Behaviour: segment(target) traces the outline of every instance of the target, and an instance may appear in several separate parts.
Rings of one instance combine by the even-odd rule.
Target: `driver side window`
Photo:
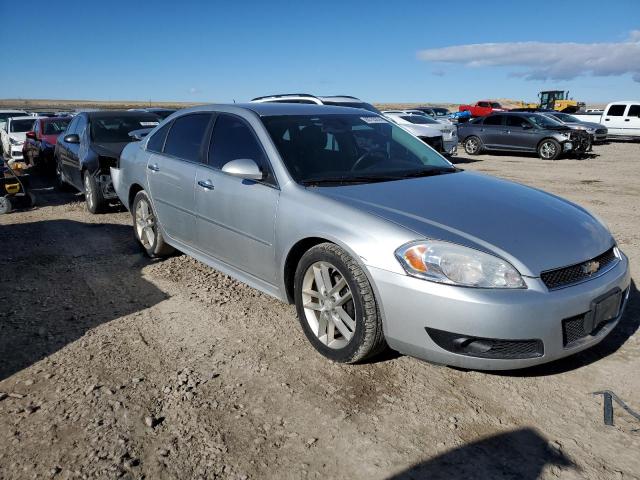
[[[250,126],[243,120],[235,116],[227,114],[219,114],[216,119],[209,146],[207,165],[219,170],[228,162],[239,159],[252,159],[266,176],[263,182],[275,186],[275,180],[265,153]]]

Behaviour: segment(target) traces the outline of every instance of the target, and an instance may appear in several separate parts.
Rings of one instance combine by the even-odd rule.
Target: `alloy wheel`
[[[136,206],[135,214],[136,232],[140,241],[146,249],[152,249],[155,242],[156,230],[155,217],[148,201],[144,199],[139,200]]]
[[[307,323],[320,342],[332,349],[339,349],[345,347],[353,337],[356,329],[356,316],[355,305],[352,292],[343,274],[331,263],[324,261],[320,261],[309,266],[304,276],[302,286],[302,302]]]
[[[550,142],[544,142],[541,147],[540,151],[541,155],[544,159],[548,159],[553,158],[556,152],[556,147],[554,143]]]
[[[94,205],[93,191],[90,176],[87,172],[84,177],[85,197],[87,204],[88,207],[90,211],[93,211]]]
[[[466,151],[470,154],[475,154],[478,150],[479,147],[478,142],[475,138],[471,138],[466,141],[465,146]]]

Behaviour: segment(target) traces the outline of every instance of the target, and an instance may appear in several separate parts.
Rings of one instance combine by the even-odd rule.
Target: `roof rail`
[[[314,95],[313,95],[305,93],[289,93],[287,94],[276,94],[257,97],[253,98],[251,101],[262,100],[260,99],[271,98],[280,98],[296,96],[301,97],[318,98]]]

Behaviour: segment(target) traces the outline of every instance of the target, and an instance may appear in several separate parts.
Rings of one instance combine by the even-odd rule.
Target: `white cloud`
[[[195,87],[191,87],[190,89],[189,87],[189,93],[192,94],[196,94],[201,93],[201,91],[200,89]]]
[[[498,66],[521,67],[525,70],[512,74],[530,80],[544,80],[548,79],[561,80],[572,79],[580,75],[609,76],[631,74],[634,81],[640,82],[640,30],[633,30],[626,41],[615,43],[594,43],[588,44],[568,42],[562,43],[527,42],[471,44],[423,50],[418,52],[418,58],[425,61],[461,64],[472,67]]]

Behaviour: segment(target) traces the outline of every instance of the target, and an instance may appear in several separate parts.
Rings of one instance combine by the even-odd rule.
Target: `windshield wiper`
[[[432,176],[444,174],[455,173],[462,170],[455,167],[442,167],[440,168],[432,168],[420,170],[416,171],[408,172],[398,178],[411,178]]]
[[[313,177],[301,180],[300,183],[306,186],[333,184],[346,184],[369,183],[397,180],[402,177],[383,175],[370,176],[351,176],[329,177]]]

